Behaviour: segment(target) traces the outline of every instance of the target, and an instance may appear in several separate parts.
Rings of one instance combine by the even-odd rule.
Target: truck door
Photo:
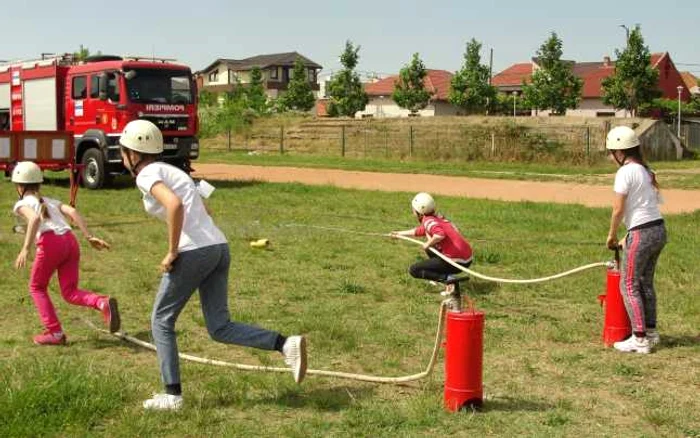
[[[88,106],[94,111],[95,116],[93,129],[98,129],[104,132],[109,132],[110,121],[114,116],[113,112],[114,108],[105,100],[100,100],[100,79],[101,73],[92,73],[90,77],[90,89]]]
[[[83,74],[68,77],[69,85],[67,92],[68,96],[66,107],[67,112],[65,116],[67,128],[73,131],[75,135],[82,135],[85,131],[93,126],[95,121],[95,114],[89,114],[89,106],[86,101],[88,97],[88,75]]]

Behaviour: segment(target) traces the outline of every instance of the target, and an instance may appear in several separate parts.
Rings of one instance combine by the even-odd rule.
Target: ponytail
[[[642,153],[640,145],[631,149],[623,150],[626,159],[630,159],[635,162],[643,166],[649,175],[651,180],[652,185],[657,191],[661,190],[656,177],[656,173],[651,169],[645,160]]]
[[[48,219],[50,219],[50,217],[46,203],[44,201],[43,197],[39,196],[38,197],[40,204],[39,214],[42,219],[42,221]]]
[[[39,209],[39,215],[42,221],[51,218],[46,204],[43,198],[39,193],[40,185],[39,183],[31,183],[29,184],[21,184],[21,192],[20,199],[23,199],[25,194],[28,190],[34,193],[34,194],[38,199],[40,204]]]

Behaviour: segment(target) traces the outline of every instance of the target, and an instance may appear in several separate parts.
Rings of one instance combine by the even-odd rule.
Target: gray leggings
[[[626,247],[621,268],[621,276],[620,289],[631,324],[632,331],[636,333],[644,332],[649,328],[656,328],[656,296],[654,286],[654,277],[656,265],[660,254],[667,241],[665,225],[661,223],[653,226],[629,231],[626,238]]]
[[[175,323],[180,313],[196,289],[199,289],[201,305],[208,332],[215,341],[270,350],[274,350],[279,333],[248,325],[231,321],[228,306],[228,276],[230,261],[229,244],[220,244],[180,253],[170,272],[163,275],[155,301],[152,316],[152,334],[156,345],[162,380],[165,385],[180,384],[179,361],[175,330]]]

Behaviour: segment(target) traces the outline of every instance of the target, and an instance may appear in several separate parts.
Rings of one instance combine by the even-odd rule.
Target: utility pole
[[[677,135],[680,142],[681,134],[681,96],[683,88],[682,86],[678,86],[677,88],[678,92],[678,116],[677,131]]]
[[[622,28],[625,30],[626,34],[626,44],[629,44],[630,29],[625,25],[623,24],[618,26]]]

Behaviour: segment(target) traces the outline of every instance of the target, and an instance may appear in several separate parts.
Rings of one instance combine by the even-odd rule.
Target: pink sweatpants
[[[91,292],[78,289],[80,251],[78,243],[73,233],[69,231],[61,236],[51,232],[43,232],[36,242],[36,255],[32,267],[29,287],[30,292],[43,324],[47,330],[53,332],[62,331],[61,325],[58,319],[53,305],[48,293],[48,284],[54,272],[58,271],[58,278],[62,296],[68,303],[98,309],[98,305],[104,297]]]

